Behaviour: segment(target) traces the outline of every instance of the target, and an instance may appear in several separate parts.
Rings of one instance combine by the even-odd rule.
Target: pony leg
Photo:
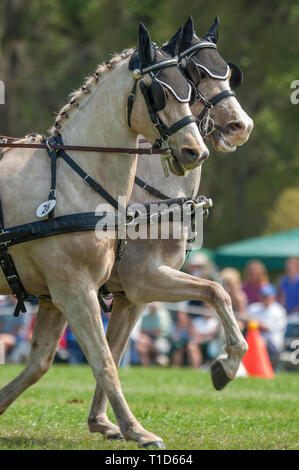
[[[97,286],[93,285],[87,284],[81,279],[79,284],[73,283],[72,287],[60,284],[54,287],[49,286],[53,301],[63,313],[68,321],[91,367],[97,383],[105,390],[118,422],[121,432],[126,440],[131,440],[137,442],[139,446],[152,446],[165,448],[162,439],[145,430],[136,419],[130,410],[123,395],[117,373],[117,370],[108,345],[100,316],[100,308],[97,296]]]
[[[189,300],[200,300],[206,302],[214,307],[222,322],[226,340],[225,351],[226,355],[220,355],[212,365],[211,369],[213,385],[218,390],[222,389],[228,382],[234,378],[236,374],[242,359],[248,348],[248,346],[238,326],[232,307],[230,296],[219,283],[200,278],[194,277],[165,265],[162,265],[146,272],[139,273],[134,270],[134,282],[128,275],[123,277],[122,282],[130,298],[139,304],[146,302],[160,301],[177,302]],[[146,276],[146,283],[144,280]]]
[[[31,351],[26,368],[12,381],[0,390],[0,414],[2,414],[14,400],[30,386],[36,382],[47,372],[51,365],[55,355],[57,345],[60,338],[66,325],[66,322],[61,313],[50,301],[41,301],[38,312],[34,328],[31,346]]]
[[[116,367],[118,367],[122,356],[124,352],[131,332],[146,305],[134,305],[124,296],[116,296],[113,307],[107,330],[107,339]],[[111,439],[122,439],[123,437],[119,428],[109,421],[106,412],[108,399],[102,387],[97,383],[94,395],[88,419],[88,424],[90,432],[98,432],[106,436]]]

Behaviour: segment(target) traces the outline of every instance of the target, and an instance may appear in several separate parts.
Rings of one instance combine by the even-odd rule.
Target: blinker
[[[166,97],[164,89],[160,82],[154,79],[153,79],[151,84],[147,87],[147,89],[152,107],[153,107],[154,111],[160,111],[164,109],[166,105]]]
[[[201,77],[199,69],[196,64],[192,58],[187,58],[186,63],[184,70],[188,79],[192,80],[190,81],[195,85],[196,89],[199,85]]]
[[[230,84],[230,85],[232,89],[236,89],[240,87],[242,83],[243,79],[243,73],[241,68],[237,65],[232,63],[228,63],[229,66],[231,71]]]

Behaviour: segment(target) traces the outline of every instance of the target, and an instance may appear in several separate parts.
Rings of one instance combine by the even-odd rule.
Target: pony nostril
[[[228,131],[232,133],[240,132],[244,132],[246,130],[246,126],[244,122],[242,121],[232,121],[228,123],[227,126]]]
[[[182,154],[186,161],[192,162],[196,162],[200,155],[198,151],[195,148],[191,147],[183,147],[182,150]]]

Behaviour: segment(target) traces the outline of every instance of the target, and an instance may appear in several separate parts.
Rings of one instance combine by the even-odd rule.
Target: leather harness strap
[[[130,94],[128,98],[127,105],[127,118],[129,127],[131,127],[131,116],[134,103],[137,86],[138,80],[136,79],[134,79],[133,87]]]
[[[141,179],[137,176],[135,176],[135,184],[136,184],[146,192],[149,194],[154,196],[162,200],[170,199],[170,198],[158,190],[146,183]]]
[[[21,310],[24,314],[26,312],[26,308],[24,303],[24,299],[27,294],[22,284],[15,265],[12,256],[8,252],[6,243],[0,245],[0,264],[3,272],[11,289],[13,294],[17,299],[17,303],[14,312],[14,316],[18,316]],[[2,206],[0,199],[0,237],[4,230],[4,220]]]
[[[152,122],[160,133],[161,139],[157,139],[153,145],[153,149],[161,149],[168,148],[168,141],[169,137],[178,131],[182,128],[191,123],[196,122],[196,118],[192,115],[188,115],[178,121],[169,127],[164,123],[154,110],[152,106],[151,101],[148,94],[148,88],[144,81],[141,78],[140,83],[140,88],[146,102],[150,118]]]
[[[0,261],[1,267],[9,285],[13,294],[17,298],[17,303],[13,315],[17,317],[21,311],[24,313],[27,311],[24,302],[28,295],[24,288],[17,270],[12,257],[8,252],[6,245],[0,247]]]
[[[82,178],[84,182],[90,186],[113,206],[117,210],[119,209],[119,205],[117,201],[98,183],[89,175],[67,154],[64,149],[58,148],[60,149],[55,150],[55,146],[63,146],[62,136],[59,133],[58,135],[52,136],[46,140],[46,148],[48,155],[51,159],[51,179],[52,183],[51,188],[51,192],[56,191],[56,158],[60,157]],[[125,214],[125,208],[122,208],[124,212]]]
[[[1,199],[0,200],[0,230],[3,231],[4,229],[4,222],[3,213]]]
[[[205,98],[203,96],[198,90],[197,94],[198,98],[202,103],[204,107],[200,114],[199,114],[197,118],[197,122],[200,123],[201,121],[210,110],[219,102],[227,97],[232,96],[236,96],[236,94],[233,90],[229,89],[230,90],[225,90],[216,95],[210,99],[208,100]]]

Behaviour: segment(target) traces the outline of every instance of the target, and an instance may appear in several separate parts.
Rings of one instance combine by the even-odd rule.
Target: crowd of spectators
[[[182,366],[186,365],[195,368],[206,367],[222,350],[224,342],[223,327],[214,309],[209,305],[197,300],[175,304],[165,304],[156,302],[148,305],[133,331],[122,363],[128,363],[141,365]],[[226,268],[221,271],[205,254],[198,253],[191,258],[184,269],[193,276],[220,282],[229,294],[231,298],[233,310],[240,328],[245,336],[249,320],[257,320],[274,369],[279,363],[280,354],[284,347],[285,332],[288,320],[295,315],[299,315],[299,258],[290,258],[286,260],[284,274],[275,285],[270,283],[267,270],[260,260],[251,260],[245,267],[242,280],[241,273],[233,268]],[[36,302],[27,303],[28,314],[21,314],[17,318],[13,316],[15,301],[13,296],[0,296],[0,343],[4,349],[6,362],[25,362],[30,352],[30,344],[38,303]],[[68,325],[60,341],[55,360],[59,362],[66,362],[72,365],[86,363],[84,355],[74,335]],[[102,311],[102,320],[106,332],[110,314]]]

